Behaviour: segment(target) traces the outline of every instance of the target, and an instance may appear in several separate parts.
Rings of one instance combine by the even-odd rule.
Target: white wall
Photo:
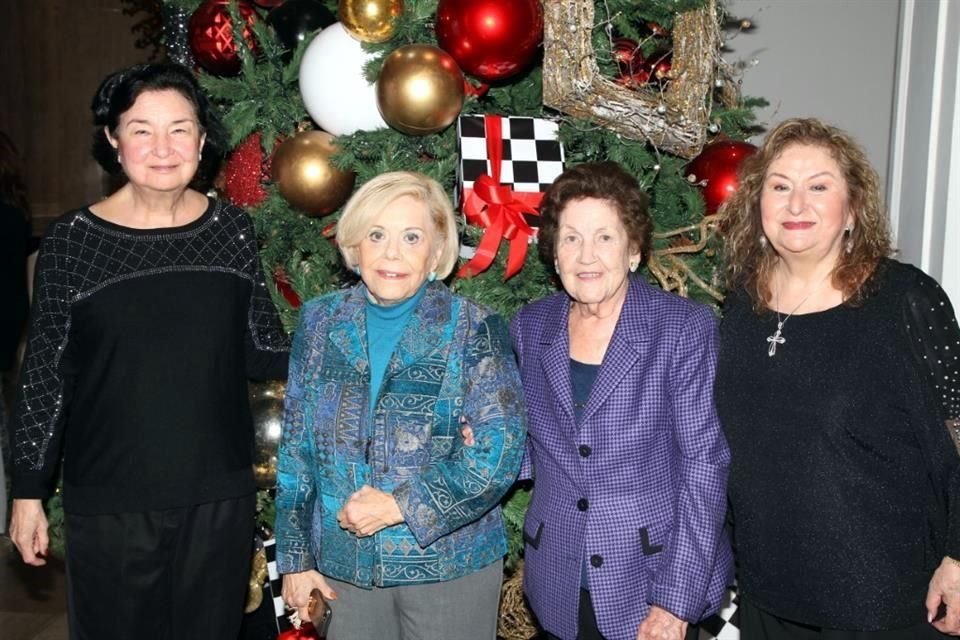
[[[897,99],[893,130],[890,193],[891,220],[897,233],[902,259],[914,263],[941,282],[956,307],[960,306],[960,260],[957,255],[960,248],[960,4],[954,0],[903,0],[899,44],[900,58]]]
[[[771,103],[770,107],[759,112],[760,119],[770,128],[786,118],[810,116],[818,117],[847,131],[861,143],[883,182],[887,180],[891,129],[896,84],[895,73],[900,0],[726,0],[729,14],[754,21],[755,28],[727,40],[729,51],[724,56],[729,62],[757,60],[757,64],[744,72],[742,90],[744,95],[764,97]]]

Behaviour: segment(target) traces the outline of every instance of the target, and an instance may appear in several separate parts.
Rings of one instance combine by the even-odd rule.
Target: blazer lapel
[[[342,303],[335,311],[331,319],[330,326],[334,327],[329,336],[330,341],[341,351],[348,363],[361,373],[367,373],[369,366],[368,356],[366,348],[367,341],[366,337],[365,298],[364,288],[361,284],[349,290]]]
[[[570,376],[570,353],[569,336],[567,328],[568,310],[568,298],[564,296],[557,296],[558,303],[554,312],[550,314],[550,323],[544,326],[541,336],[541,350],[540,363],[543,368],[546,379],[553,392],[553,396],[561,410],[566,414],[570,424],[576,424],[573,403],[573,394]]]
[[[649,314],[653,312],[649,304],[649,285],[639,278],[634,278],[631,282],[616,327],[588,399],[582,418],[584,422],[603,405],[616,388],[622,384],[627,374],[642,358],[650,332],[646,330]]]

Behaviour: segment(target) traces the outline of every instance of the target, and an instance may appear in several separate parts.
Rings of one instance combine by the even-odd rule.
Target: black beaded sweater
[[[50,225],[40,248],[26,355],[11,424],[13,498],[45,498],[55,486],[58,461],[63,458],[63,505],[68,513],[93,514],[167,509],[245,495],[254,490],[252,470],[253,429],[247,394],[247,378],[285,378],[289,343],[264,282],[253,226],[245,211],[212,199],[200,218],[182,227],[140,230],[115,225],[84,209],[69,212]]]
[[[767,339],[777,328],[777,314],[768,311],[757,315],[743,292],[733,294],[724,308],[715,397],[732,456],[729,491],[738,580],[742,595],[767,612],[800,623],[832,628],[867,630],[890,629],[921,623],[926,617],[924,602],[929,580],[945,554],[960,559],[960,459],[944,421],[960,417],[960,332],[950,303],[938,283],[914,267],[886,259],[867,284],[869,294],[860,306],[843,305],[820,312],[793,316],[783,325],[783,341],[771,357]]]

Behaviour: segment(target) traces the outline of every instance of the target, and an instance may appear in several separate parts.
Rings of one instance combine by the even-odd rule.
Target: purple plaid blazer
[[[524,525],[525,554],[524,585],[530,603],[543,628],[562,639],[576,639],[579,590],[584,566],[600,632],[609,640],[632,640],[652,604],[693,623],[716,611],[732,575],[732,555],[724,528],[729,451],[715,412],[712,394],[717,346],[716,320],[709,308],[652,287],[640,278],[633,278],[617,325],[578,426],[574,419],[567,324],[569,297],[562,292],[524,307],[511,324],[528,410],[528,443],[521,477],[534,477],[534,488]]]

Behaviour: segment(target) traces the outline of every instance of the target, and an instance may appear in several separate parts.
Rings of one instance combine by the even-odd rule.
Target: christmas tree
[[[714,304],[721,300],[717,207],[735,182],[736,165],[753,147],[740,141],[753,131],[753,108],[764,102],[739,96],[736,68],[722,58],[724,36],[747,25],[727,18],[713,0],[259,0],[163,0],[140,26],[154,41],[159,22],[167,58],[195,67],[202,84],[221,109],[233,150],[215,187],[220,195],[246,208],[255,220],[264,268],[286,328],[294,328],[300,302],[350,283],[356,277],[344,269],[333,241],[339,209],[356,187],[385,171],[414,170],[436,178],[466,210],[462,236],[464,267],[448,282],[453,289],[510,317],[522,304],[556,291],[556,280],[527,243],[535,239],[537,193],[517,193],[491,161],[485,179],[520,204],[499,207],[468,187],[459,115],[473,121],[489,139],[500,122],[530,117],[554,125],[567,165],[613,159],[635,175],[650,196],[656,236],[645,274],[655,285]],[[526,492],[514,491],[504,509],[511,531],[513,559],[519,553]],[[272,527],[272,499],[265,488],[259,499],[261,520]]]

